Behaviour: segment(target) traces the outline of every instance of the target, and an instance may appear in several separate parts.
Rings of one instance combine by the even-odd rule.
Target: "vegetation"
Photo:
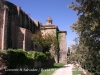
[[[43,49],[43,53],[48,52],[49,52],[50,48],[52,48],[52,50],[56,51],[54,52],[57,53],[59,41],[57,40],[56,36],[55,36],[51,34],[47,34],[43,35],[42,32],[37,32],[37,33],[32,35],[32,38],[34,42],[38,45],[41,45]],[[52,46],[53,46],[54,47],[52,47]]]
[[[44,62],[42,61],[45,61],[46,55],[44,53],[40,52],[35,52],[34,55],[34,60],[40,61]]]
[[[73,75],[82,75],[82,71],[81,71],[77,68],[73,68],[72,71]]]
[[[63,66],[64,66],[64,64],[58,63],[54,63],[54,65],[44,69],[41,69],[41,73],[38,75],[52,75],[53,72],[59,68]]]
[[[39,68],[46,66],[45,68],[49,66],[53,65],[54,61],[53,56],[51,56],[51,53],[49,51],[51,48],[53,48],[51,49],[55,51],[56,54],[58,50],[59,41],[58,43],[57,37],[50,34],[48,34],[44,35],[43,37],[41,32],[37,32],[36,34],[33,34],[32,38],[36,45],[41,45],[43,49],[43,52],[31,51],[26,51],[28,52],[18,49],[19,50],[14,50],[10,49],[6,51],[1,51],[0,53],[0,57],[2,53],[2,57],[6,64],[8,69],[18,69],[20,70],[21,68],[22,72],[18,72],[17,75],[23,74],[25,75],[29,74],[29,75],[32,73],[30,72],[24,72],[24,69],[27,68],[29,69],[34,68],[35,61],[40,62],[41,62],[41,66],[37,67],[38,70],[40,71],[38,73],[38,71],[37,71],[31,72],[35,74],[35,75],[39,74],[39,73],[41,71],[38,69]],[[8,71],[6,75],[11,74],[9,75],[13,75],[17,73],[14,71],[15,72],[11,71]]]
[[[1,58],[5,61],[4,62],[6,65],[8,69],[19,69],[17,70],[21,71],[16,74],[18,75],[22,74],[27,75],[31,75],[33,73],[36,75],[38,75],[40,71],[38,68],[39,68],[41,67],[37,67],[37,69],[39,71],[32,71],[34,72],[30,71],[32,72],[29,71],[25,72],[24,69],[28,69],[26,68],[31,69],[36,68],[34,66],[34,62],[37,61],[39,61],[47,64],[50,66],[52,65],[49,65],[50,64],[45,62],[49,62],[52,58],[50,52],[45,52],[45,53],[33,51],[29,51],[27,52],[19,49],[17,50],[8,49],[10,50],[5,51],[1,51],[0,53],[0,57],[3,57]],[[14,71],[8,71],[6,75],[10,74],[13,75],[17,73]],[[47,65],[46,67],[48,67]]]
[[[70,51],[70,47],[68,47],[67,57],[68,56],[70,56],[71,52]]]
[[[19,71],[6,71],[6,75],[10,75],[8,74],[12,75],[16,75],[14,74],[19,75],[24,73],[24,68],[30,68],[34,66],[33,64],[34,60],[31,54],[29,54],[29,53],[19,49],[20,50],[14,50],[10,49],[6,51],[2,51],[0,52],[0,56],[3,60],[3,64],[4,62],[7,67],[7,69],[15,69]]]
[[[10,69],[11,67],[11,69],[24,66],[25,65],[29,65],[33,64],[34,61],[39,61],[44,62],[50,59],[52,59],[52,57],[50,53],[50,52],[43,53],[41,52],[31,51],[27,52],[19,49],[20,50],[14,50],[10,49],[6,51],[2,51],[1,50],[0,55],[6,56],[7,57],[3,59],[7,61],[8,68]]]
[[[76,48],[76,53],[73,55],[75,55],[75,59],[73,60],[75,60],[82,65],[82,67],[93,73],[95,75],[100,75],[100,64],[99,66],[100,62],[100,56],[99,52],[100,48],[100,0],[76,0],[76,2],[72,2],[72,5],[70,6],[68,6],[74,10],[78,11],[78,14],[77,14],[79,17],[76,23],[75,23],[70,27],[80,36],[77,38],[79,43],[76,46],[75,44]]]

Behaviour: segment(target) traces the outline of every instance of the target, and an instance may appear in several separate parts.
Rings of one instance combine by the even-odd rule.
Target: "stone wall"
[[[67,50],[65,51],[59,51],[59,63],[63,63],[66,64],[67,62]]]
[[[66,51],[67,50],[66,45],[67,47],[66,40],[66,32],[59,31],[59,38],[60,42],[59,46],[61,51]]]
[[[22,28],[18,28],[18,30],[16,31],[18,31],[17,44],[17,48],[22,49],[23,49],[23,43],[25,40],[25,36],[24,38],[25,30],[27,29]]]
[[[20,6],[17,6],[7,1],[4,3],[8,6],[9,10],[9,15],[12,16],[10,20],[11,22],[13,22],[18,26],[26,29],[32,31],[30,32],[35,33],[35,31],[40,30],[40,24],[38,21],[37,23],[30,18],[23,10],[22,11]],[[11,21],[11,20],[12,20],[13,21]]]
[[[35,51],[42,52],[42,46],[40,45],[36,45],[35,42],[32,41],[31,36],[32,38],[32,33],[28,30],[21,27],[18,27],[17,32],[18,32],[18,36],[16,40],[17,40],[17,49],[22,49],[26,51],[31,51],[29,50],[33,51],[31,50]]]
[[[33,41],[31,39],[32,34],[29,30],[19,27],[18,26],[18,30],[17,33],[18,31],[17,44],[17,49],[22,49],[26,51],[33,50],[34,48],[33,49],[34,45],[33,47]]]
[[[43,34],[43,35],[47,34],[51,34],[57,37],[57,31],[58,27],[53,25],[41,25],[41,31]]]
[[[57,30],[55,29],[45,29],[40,31],[44,34],[42,35],[50,34],[56,36],[57,32]]]
[[[2,47],[2,35],[3,23],[3,16],[4,4],[4,0],[0,0],[0,50]]]
[[[51,47],[50,52],[54,57],[56,63],[60,62],[58,63],[62,63],[66,64],[67,60],[66,61],[67,57],[67,50],[66,45],[67,47],[66,40],[66,31],[59,31],[58,27],[52,24],[50,25],[42,25],[41,29],[41,33],[42,31],[43,35],[48,34],[53,34],[55,37],[56,35],[56,37],[59,41],[60,42],[59,45],[59,49],[56,56],[54,53],[54,50],[53,52]]]
[[[33,46],[31,45],[33,45],[31,39],[31,34],[35,33],[37,33],[35,32],[40,30],[40,25],[41,23],[37,21],[33,21],[23,10],[22,11],[20,6],[18,6],[14,5],[14,4],[7,1],[4,2],[4,4],[3,4],[3,0],[0,0],[0,37],[1,35],[0,40],[0,49],[6,49],[11,48],[15,49],[22,48],[26,49],[27,50],[31,50]],[[23,29],[21,29],[17,27],[25,28]],[[28,37],[23,38],[24,35]],[[21,39],[21,41],[17,41],[17,40]],[[22,42],[22,40],[23,40],[25,41]],[[2,8],[4,9],[1,9]],[[26,32],[23,32],[24,31]],[[24,47],[25,45],[25,48]]]
[[[66,45],[67,47],[66,40],[66,33],[67,35],[66,31],[59,31],[59,34],[58,32],[60,42],[59,45],[60,50],[59,53],[59,63],[63,63],[66,64],[67,62],[67,50]]]
[[[62,35],[61,36],[60,46],[59,44],[59,46],[61,51],[65,51],[66,51],[66,32],[59,31],[58,27],[54,25],[51,22],[51,25],[45,25],[43,26],[39,21],[33,20],[22,10],[20,6],[17,6],[10,2],[4,0],[0,0],[0,49],[4,50],[5,49],[11,48],[16,49],[22,49],[27,51],[32,50],[38,51],[42,52],[42,47],[38,45],[34,44],[36,43],[31,40],[31,35],[37,32],[38,30],[39,32],[41,27],[41,29],[44,28],[46,29],[40,31],[43,32],[43,35],[48,34],[46,33],[51,34],[52,34],[57,37],[58,40],[58,34]],[[60,57],[61,55],[61,58],[65,55],[61,54],[63,53],[61,52]],[[58,59],[57,57],[56,59]],[[62,62],[62,59],[61,60]]]
[[[17,10],[15,14],[12,14],[11,11],[8,11],[8,15],[7,28],[7,49],[10,48],[16,49],[17,48],[16,45],[17,40],[16,40],[18,36],[17,33],[17,26],[18,22],[17,15]],[[6,16],[6,18],[7,18],[7,17]]]

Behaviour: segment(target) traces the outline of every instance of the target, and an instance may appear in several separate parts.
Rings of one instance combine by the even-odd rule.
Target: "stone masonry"
[[[41,23],[37,21],[32,20],[23,10],[22,11],[20,6],[17,6],[7,1],[1,0],[0,1],[0,37],[1,35],[0,40],[0,48],[1,50],[5,50],[10,48],[17,49],[30,50],[34,50],[35,47],[34,44],[35,46],[34,42],[32,42],[31,38],[32,34],[36,33],[36,31],[40,31],[40,25]]]
[[[67,32],[65,31],[60,31],[58,27],[59,26],[57,26],[53,24],[52,25],[52,20],[49,16],[47,20],[46,19],[46,24],[43,24],[38,21],[34,20],[33,20],[22,10],[20,6],[17,6],[10,2],[4,0],[0,0],[0,50],[6,50],[10,48],[15,49],[22,49],[26,51],[32,50],[41,51],[42,51],[42,47],[40,46],[38,46],[33,42],[31,38],[32,34],[37,33],[35,32],[40,31],[44,33],[42,34],[55,34],[53,35],[57,37],[58,40],[59,35],[61,35],[60,39],[59,50],[60,48],[59,53],[57,57],[55,57],[56,62],[66,63],[65,59],[67,55],[66,44],[66,36]],[[42,29],[45,28],[45,30]]]
[[[66,42],[66,36],[67,32],[65,31],[60,31],[58,27],[59,26],[57,26],[53,24],[52,25],[52,21],[51,17],[48,17],[46,21],[46,24],[42,24],[41,29],[41,33],[42,31],[43,35],[48,34],[54,34],[52,35],[56,36],[60,43],[59,44],[59,49],[60,49],[57,56],[55,56],[55,62],[56,62],[59,63],[57,62],[62,63],[66,63],[67,56],[67,52],[66,48],[67,50],[66,45],[67,45]],[[52,49],[51,52],[50,50],[51,54],[53,54]]]

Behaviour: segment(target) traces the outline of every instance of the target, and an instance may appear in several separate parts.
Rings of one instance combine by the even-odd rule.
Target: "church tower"
[[[46,21],[47,26],[48,24],[52,24],[52,20],[50,16],[49,16]]]

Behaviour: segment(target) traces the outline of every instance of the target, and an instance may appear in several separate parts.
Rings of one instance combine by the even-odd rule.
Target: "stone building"
[[[16,49],[31,50],[33,50],[35,45],[34,44],[31,39],[31,35],[35,33],[36,31],[40,31],[40,27],[41,23],[37,21],[32,20],[23,10],[22,11],[20,6],[18,6],[14,5],[14,4],[7,1],[1,0],[0,1],[0,37],[1,35],[0,40],[0,49],[4,50],[7,49],[11,48]]]
[[[10,48],[15,49],[22,49],[27,51],[29,50],[33,50],[42,51],[42,47],[40,46],[36,46],[34,42],[31,39],[32,34],[36,33],[36,31],[40,31],[44,33],[42,34],[50,33],[51,35],[51,33],[55,35],[58,38],[59,33],[61,36],[61,40],[59,45],[60,49],[59,53],[58,57],[59,55],[59,62],[61,62],[65,63],[64,60],[65,62],[64,57],[65,59],[67,55],[66,44],[66,33],[67,35],[66,31],[60,31],[58,27],[58,26],[52,24],[52,20],[49,16],[47,20],[46,19],[46,24],[43,24],[38,21],[34,20],[33,20],[22,10],[20,6],[17,6],[10,2],[4,0],[0,0],[0,50],[6,50]],[[40,29],[43,27],[46,29],[44,30]]]
[[[41,33],[42,31],[43,35],[48,34],[54,34],[52,35],[56,36],[60,43],[59,44],[59,49],[60,49],[58,54],[59,55],[55,57],[56,62],[62,63],[66,63],[66,57],[67,59],[66,55],[67,57],[67,52],[66,48],[67,50],[66,45],[67,45],[66,42],[66,36],[67,32],[65,31],[63,31],[59,30],[58,26],[57,26],[53,24],[53,19],[52,21],[51,17],[48,17],[46,21],[46,24],[42,24],[41,27]],[[52,50],[51,49],[51,51],[52,51]]]

